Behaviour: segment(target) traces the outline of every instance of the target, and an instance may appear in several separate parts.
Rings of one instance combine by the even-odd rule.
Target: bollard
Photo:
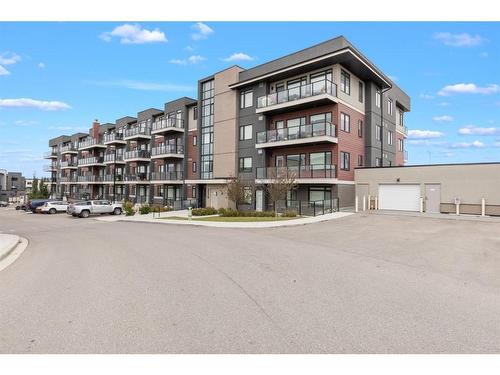
[[[358,196],[355,196],[355,211],[357,214],[358,210]]]
[[[456,206],[456,215],[460,215],[459,205],[461,204],[457,203],[455,204]]]
[[[371,210],[371,197],[372,196],[368,195],[367,205],[367,209],[370,210]]]
[[[482,198],[481,201],[481,216],[485,216],[485,198]]]
[[[378,210],[378,198],[379,197],[375,196],[375,210]]]
[[[366,209],[366,196],[363,196],[363,205],[362,207],[364,212]]]
[[[424,209],[424,200],[421,196],[420,198],[420,213],[423,213]]]
[[[192,207],[188,207],[188,220],[192,220]]]

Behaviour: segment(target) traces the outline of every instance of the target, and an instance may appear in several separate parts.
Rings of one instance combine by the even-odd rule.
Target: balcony
[[[122,183],[124,180],[124,176],[121,174],[117,173],[116,175],[110,174],[112,175],[105,175],[103,181],[106,183],[111,183],[115,182],[118,183]]]
[[[141,172],[140,173],[125,175],[124,181],[127,183],[138,183],[149,184],[150,182],[148,174],[149,173]]]
[[[57,159],[57,152],[53,151],[49,151],[49,152],[44,153],[44,159]]]
[[[60,176],[59,182],[62,184],[71,184],[76,182],[77,180],[77,176],[62,176],[61,178]]]
[[[146,150],[131,150],[129,151],[125,151],[123,155],[123,157],[124,161],[128,162],[137,161],[142,161],[149,162],[151,157],[150,151]]]
[[[87,175],[83,176],[78,176],[77,178],[77,182],[80,183],[87,184],[91,184],[102,183],[103,181],[103,177],[101,176],[90,175]]]
[[[337,177],[336,172],[336,165],[302,165],[304,166],[282,167],[277,167],[257,168],[256,173],[256,183],[271,183],[278,178],[293,178],[298,183],[334,183]]]
[[[162,119],[155,121],[152,126],[151,134],[156,134],[165,133],[171,131],[184,132],[184,122],[182,119],[170,118],[162,118]]]
[[[175,182],[182,183],[183,177],[183,171],[171,171],[167,172],[155,172],[151,173],[151,179],[152,183],[170,183]]]
[[[257,133],[257,139],[255,147],[259,148],[280,147],[292,145],[297,145],[315,143],[338,143],[338,140],[336,136],[336,126],[329,122],[317,122],[312,124],[296,126],[292,127],[266,131]]]
[[[78,166],[76,162],[72,161],[62,161],[60,164],[60,168],[63,169],[77,169]]]
[[[164,146],[160,146],[152,148],[152,152],[151,157],[152,159],[165,158],[183,158],[184,156],[184,147],[179,145],[178,146],[174,145],[162,145]]]
[[[124,131],[124,140],[142,139],[146,139],[147,140],[151,139],[151,131],[149,127],[133,127]]]
[[[111,132],[113,133],[108,133],[104,134],[104,145],[119,144],[126,144],[123,133],[119,133]]]
[[[328,80],[324,80],[281,91],[269,94],[264,96],[258,97],[256,113],[276,113],[293,108],[302,107],[312,103],[316,105],[323,104],[334,103],[338,102],[337,93],[337,85]]]
[[[113,153],[109,153],[104,155],[104,161],[103,159],[104,164],[125,164],[123,154],[117,154],[116,157],[116,161],[115,158],[115,154]]]
[[[61,155],[66,154],[77,154],[78,152],[76,148],[73,144],[69,144],[71,145],[68,145],[61,147]]]
[[[404,158],[404,162],[407,162],[408,160],[408,151],[406,150],[403,151]]]
[[[53,172],[57,171],[57,166],[54,164],[50,164],[52,165],[45,165],[43,168],[44,171],[47,172]]]
[[[106,148],[106,147],[99,139],[93,138],[88,138],[84,141],[80,142],[78,146],[78,150],[83,150],[95,148]]]
[[[396,127],[396,131],[405,136],[406,138],[408,135],[408,128],[406,126],[397,124]]]
[[[89,158],[84,158],[78,159],[78,167],[93,166],[104,166],[103,159],[104,158],[96,157],[87,157]]]

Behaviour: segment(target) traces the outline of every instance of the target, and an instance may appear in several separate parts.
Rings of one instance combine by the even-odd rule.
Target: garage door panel
[[[420,185],[417,184],[413,185],[391,184],[381,184],[379,187],[379,209],[387,210],[420,211]]]

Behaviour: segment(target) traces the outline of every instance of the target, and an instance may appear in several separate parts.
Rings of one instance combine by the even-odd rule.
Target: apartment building
[[[25,193],[26,189],[26,179],[21,172],[10,172],[4,169],[0,169],[0,201],[8,201],[17,200],[18,197],[23,197]]]
[[[198,81],[198,99],[182,98],[165,104],[162,110],[152,108],[138,113],[136,117],[124,117],[111,124],[94,123],[88,134],[58,137],[49,142],[54,194],[71,198],[100,197],[131,200],[139,203],[166,204],[182,207],[184,202],[201,206],[225,207],[229,205],[226,186],[228,179],[239,176],[245,185],[245,207],[262,210],[270,207],[265,193],[267,184],[275,183],[278,176],[292,176],[298,187],[287,194],[290,201],[327,201],[338,197],[341,207],[353,206],[354,202],[354,168],[360,166],[401,166],[406,162],[404,114],[410,110],[410,98],[342,36],[246,70],[238,66],[233,66]]]

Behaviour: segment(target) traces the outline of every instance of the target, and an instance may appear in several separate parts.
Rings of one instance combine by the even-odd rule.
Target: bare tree
[[[238,205],[244,201],[244,186],[241,180],[238,175],[237,177],[232,176],[228,179],[227,186],[227,193],[229,200],[235,203],[236,207],[236,209],[238,209]]]
[[[293,190],[297,186],[295,178],[295,173],[290,171],[285,168],[278,168],[280,167],[270,169],[271,172],[269,178],[269,182],[266,186],[266,192],[268,197],[274,208],[275,216],[277,216],[277,209],[276,202],[280,200],[285,200],[287,197],[287,192]]]

